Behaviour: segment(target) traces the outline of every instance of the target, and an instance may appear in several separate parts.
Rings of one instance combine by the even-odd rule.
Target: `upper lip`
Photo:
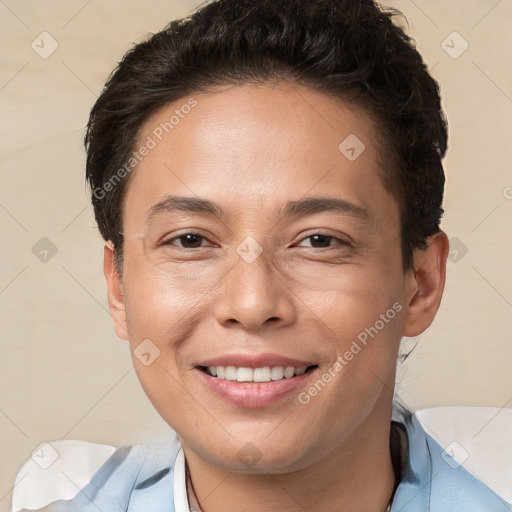
[[[262,354],[256,354],[252,355],[248,354],[227,354],[202,361],[202,362],[196,366],[224,366],[222,367],[230,366],[251,368],[274,367],[278,366],[285,367],[295,367],[295,368],[312,366],[314,363],[308,361],[300,360],[272,353],[264,353]]]

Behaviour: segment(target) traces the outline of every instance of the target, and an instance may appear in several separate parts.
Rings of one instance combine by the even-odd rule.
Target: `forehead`
[[[380,175],[384,173],[377,163],[382,159],[374,140],[374,126],[369,116],[356,107],[322,93],[295,84],[281,83],[276,85],[257,85],[249,84],[221,87],[180,99],[164,106],[153,114],[141,128],[135,150],[146,145],[151,148],[136,166],[126,195],[125,204],[133,207],[125,216],[150,215],[152,206],[168,194],[212,198],[225,205],[225,209],[237,215],[256,216],[261,214],[263,206],[272,209],[282,209],[284,199],[297,200],[307,195],[336,196],[372,211],[377,205],[389,210],[389,204],[377,204],[393,201],[383,188]]]

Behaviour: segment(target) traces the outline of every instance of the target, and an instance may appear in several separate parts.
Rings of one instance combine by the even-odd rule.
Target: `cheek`
[[[314,331],[319,333],[318,343],[323,353],[330,354],[327,366],[319,377],[326,385],[324,390],[322,382],[303,397],[304,401],[312,400],[310,404],[321,422],[332,421],[333,436],[347,417],[364,417],[382,393],[393,387],[397,356],[403,322],[403,304],[402,291],[404,278],[399,269],[388,265],[386,270],[378,265],[368,266],[348,265],[334,270],[329,268],[323,276],[320,271],[304,273],[304,279],[298,279],[299,274],[295,273],[296,285],[294,291],[300,296],[307,322],[316,323]],[[317,388],[323,390],[317,395]]]
[[[147,265],[144,261],[134,264],[128,261],[125,267],[125,298],[127,325],[133,364],[139,380],[146,394],[156,409],[161,413],[169,410],[169,403],[179,403],[185,408],[189,398],[183,388],[182,382],[186,380],[188,370],[181,357],[183,349],[194,335],[198,320],[204,314],[198,298],[205,287],[194,286],[186,275],[177,274],[173,276]]]
[[[345,344],[376,324],[381,316],[400,298],[403,285],[403,275],[386,261],[376,262],[381,256],[360,263],[328,264],[304,259],[290,260],[273,266],[273,272],[269,274],[269,287],[284,283],[279,290],[294,306],[299,324],[316,323],[319,329],[319,343],[324,343],[337,350],[345,351]],[[243,284],[230,278],[229,273],[236,261],[226,260],[152,264],[142,253],[125,260],[125,299],[129,337],[134,347],[147,337],[161,348],[177,350],[199,323],[215,316],[215,309],[221,300],[229,302],[230,286],[236,286],[238,297]],[[274,272],[279,279],[273,278]]]
[[[374,273],[368,269],[354,268],[352,270],[337,274],[323,284],[307,288],[302,282],[303,297],[312,299],[303,301],[309,312],[309,321],[316,323],[319,334],[319,344],[323,344],[324,352],[331,354],[329,363],[318,378],[327,384],[314,385],[302,398],[314,411],[320,423],[330,423],[333,437],[347,418],[362,418],[368,413],[379,396],[393,388],[398,350],[403,322],[403,302],[401,288],[404,279],[399,272],[385,274],[380,270]],[[309,279],[308,283],[317,282]]]
[[[161,355],[159,363],[166,362],[171,368],[175,366],[181,345],[191,336],[197,318],[202,315],[198,307],[198,293],[191,287],[178,280],[164,280],[150,274],[140,274],[138,281],[127,284],[125,295],[126,313],[128,334],[132,351],[136,351],[139,344],[148,338],[157,347]]]
[[[132,343],[148,337],[160,345],[178,343],[192,327],[193,319],[201,316],[200,306],[207,303],[222,275],[222,269],[217,267],[208,267],[201,262],[197,264],[183,263],[173,263],[160,261],[149,255],[141,248],[137,248],[129,254],[126,250],[124,269],[124,283],[126,311],[129,337]]]
[[[160,410],[159,401],[167,400],[170,395],[175,400],[185,399],[180,383],[187,379],[188,366],[186,360],[186,355],[191,341],[197,338],[196,330],[209,317],[211,318],[215,300],[215,291],[225,272],[220,266],[208,268],[198,265],[193,270],[190,265],[182,265],[178,268],[163,264],[159,265],[151,265],[142,254],[125,258],[124,286],[127,326],[133,364],[139,379],[146,393],[157,409]]]
[[[287,274],[287,280],[292,296],[296,297],[305,314],[325,324],[327,338],[339,337],[340,341],[356,337],[360,333],[377,323],[379,330],[383,330],[383,321],[387,332],[393,323],[396,327],[399,312],[402,308],[403,297],[404,277],[399,270],[390,265],[368,264],[319,265],[318,263],[311,263],[295,268]]]

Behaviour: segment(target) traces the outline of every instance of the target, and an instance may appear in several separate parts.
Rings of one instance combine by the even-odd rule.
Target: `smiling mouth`
[[[280,366],[268,366],[256,368],[229,366],[199,366],[198,368],[209,376],[214,378],[228,381],[247,382],[260,383],[290,379],[297,377],[316,369],[319,365],[312,365],[305,367],[296,367],[290,366],[286,367]]]

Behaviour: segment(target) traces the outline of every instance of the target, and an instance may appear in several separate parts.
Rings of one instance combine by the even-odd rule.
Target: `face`
[[[337,448],[343,447],[380,418],[389,421],[398,346],[411,321],[411,300],[418,288],[414,273],[403,273],[402,266],[398,204],[383,186],[373,125],[368,116],[347,104],[310,89],[281,83],[277,86],[246,85],[220,88],[166,105],[141,128],[138,147],[149,147],[133,173],[123,203],[124,265],[118,284],[112,275],[109,249],[105,253],[110,302],[118,335],[129,340],[135,369],[144,389],[157,411],[177,432],[184,446],[206,461],[229,470],[252,472],[283,472],[306,467]],[[251,456],[258,464],[246,463]]]

